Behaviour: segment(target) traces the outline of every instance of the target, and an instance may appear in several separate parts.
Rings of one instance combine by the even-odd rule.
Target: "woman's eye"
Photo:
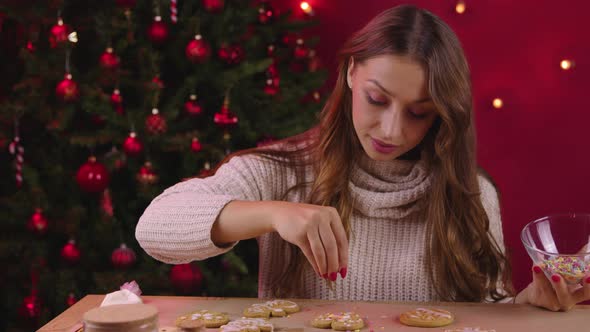
[[[371,95],[367,93],[366,95],[367,101],[371,104],[375,105],[382,106],[387,104],[387,101],[382,100],[378,98],[375,98],[371,97]]]
[[[408,113],[413,117],[417,119],[421,119],[426,118],[429,114],[428,112],[423,110],[410,108],[409,110],[408,108]]]

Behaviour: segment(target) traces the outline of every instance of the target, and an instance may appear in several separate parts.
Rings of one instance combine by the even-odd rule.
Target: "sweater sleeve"
[[[489,220],[489,230],[491,235],[498,245],[500,251],[504,254],[506,253],[503,233],[499,199],[498,194],[495,187],[489,180],[482,176],[479,176],[479,182],[481,193],[481,198],[484,209],[485,210]],[[497,287],[500,293],[507,294],[504,288],[502,281],[500,280]],[[504,299],[497,302],[501,303],[508,303],[512,301],[514,297],[507,297]],[[486,302],[493,302],[493,299],[487,299]]]
[[[167,189],[153,200],[141,216],[136,227],[135,236],[140,245],[150,256],[165,263],[178,264],[204,259],[222,254],[232,249],[238,242],[222,248],[215,245],[211,239],[211,229],[219,214],[226,204],[234,200],[272,200],[275,196],[276,189],[273,185],[277,165],[265,160],[261,157],[253,155],[235,156],[218,169],[215,175],[202,179],[198,178],[186,180]]]

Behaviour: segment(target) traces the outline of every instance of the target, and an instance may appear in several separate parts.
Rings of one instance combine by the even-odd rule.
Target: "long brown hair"
[[[486,298],[497,300],[506,297],[496,290],[501,281],[511,291],[509,262],[489,232],[489,221],[481,201],[476,160],[470,73],[461,45],[453,31],[440,19],[428,11],[404,4],[382,12],[348,40],[340,52],[339,73],[335,87],[320,115],[318,125],[304,133],[280,142],[281,149],[268,147],[245,150],[229,156],[226,161],[233,156],[255,153],[280,162],[296,171],[298,185],[289,190],[310,189],[306,202],[313,204],[335,206],[350,237],[350,222],[353,206],[348,188],[348,184],[353,163],[363,151],[353,128],[351,112],[351,93],[346,84],[347,68],[352,57],[357,64],[382,54],[409,56],[427,69],[429,93],[437,109],[438,118],[423,141],[409,154],[426,156],[433,178],[432,188],[426,198],[428,203],[424,212],[427,222],[426,260],[430,279],[440,299],[450,301],[481,301]],[[303,268],[311,268],[298,248],[283,240],[281,250],[288,251],[287,263],[271,286],[276,297],[294,297],[301,284]],[[313,182],[304,182],[305,168],[310,166],[314,173]]]

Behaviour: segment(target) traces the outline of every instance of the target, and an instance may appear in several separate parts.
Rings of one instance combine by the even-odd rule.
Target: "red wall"
[[[531,262],[520,241],[519,232],[527,222],[547,214],[569,212],[590,212],[590,146],[590,110],[585,99],[590,93],[590,84],[584,83],[590,73],[590,39],[586,34],[590,4],[586,1],[521,1],[507,0],[467,1],[467,11],[461,16],[454,11],[455,2],[450,0],[405,1],[428,9],[446,21],[454,30],[462,42],[472,71],[478,138],[478,158],[480,165],[490,172],[500,188],[505,241],[512,254],[515,286],[519,289],[523,288],[531,281],[530,270]],[[382,10],[404,2],[376,0],[309,0],[321,24],[312,31],[319,35],[321,41],[317,49],[321,58],[332,74],[331,81],[334,81],[336,51],[350,34],[364,25],[369,19]],[[300,11],[298,0],[277,0],[275,6],[279,9],[291,8]],[[566,72],[560,69],[559,62],[563,57],[575,60],[575,69]],[[491,107],[491,99],[497,96],[503,99],[504,107],[498,110]]]

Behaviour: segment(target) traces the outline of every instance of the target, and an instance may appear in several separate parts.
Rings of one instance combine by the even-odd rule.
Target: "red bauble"
[[[32,41],[28,41],[26,47],[26,48],[30,53],[34,53],[36,49],[36,48]]]
[[[295,46],[297,41],[299,38],[296,34],[288,32],[284,34],[281,39],[282,44],[289,47],[293,47]]]
[[[203,63],[209,58],[211,53],[211,49],[208,43],[203,39],[201,35],[197,34],[194,39],[195,40],[191,40],[186,47],[185,52],[186,56],[188,60],[194,63]]]
[[[35,321],[40,318],[41,312],[41,303],[40,299],[37,295],[37,291],[33,290],[30,296],[25,297],[19,309],[19,316],[26,320],[30,320]]]
[[[191,143],[191,150],[196,153],[201,151],[202,150],[202,146],[200,142],[197,137],[193,137]]]
[[[118,114],[122,115],[124,114],[124,110],[122,102],[123,102],[123,98],[118,89],[115,89],[111,95],[110,100],[111,103],[114,109]]]
[[[99,61],[101,67],[108,70],[113,70],[119,67],[120,61],[119,57],[115,54],[114,53],[113,49],[109,47],[109,48],[106,49],[104,53],[100,56]]]
[[[219,12],[223,10],[224,4],[224,0],[202,0],[202,4],[205,9],[210,12]]]
[[[70,307],[76,303],[78,301],[74,293],[69,293],[69,294],[66,300],[66,304]]]
[[[264,92],[268,95],[272,95],[270,96],[277,94],[279,90],[279,78],[277,77],[273,79],[267,79],[264,89]]]
[[[122,7],[120,8],[128,9],[134,7],[136,3],[136,0],[115,0],[117,6]]]
[[[210,176],[214,174],[214,170],[212,170],[209,162],[205,162],[205,163],[198,176],[201,178],[204,178]]]
[[[139,139],[138,139],[136,134],[135,132],[131,132],[127,138],[125,140],[123,144],[123,149],[128,156],[132,157],[136,157],[140,155],[143,150],[143,145]]]
[[[86,163],[82,165],[78,171],[76,176],[76,180],[79,186],[82,190],[86,192],[93,193],[101,192],[108,186],[109,180],[109,174],[105,166],[101,163],[97,162],[95,157],[91,156]]]
[[[61,251],[61,255],[62,259],[68,263],[73,264],[75,264],[79,262],[81,255],[80,251],[76,244],[74,240],[69,240],[67,244],[63,247]]]
[[[182,294],[192,294],[196,293],[200,289],[202,285],[203,277],[202,273],[200,269],[197,265],[193,264],[181,264],[173,266],[170,272],[170,280],[172,284],[176,291]]]
[[[239,64],[245,57],[245,52],[243,48],[237,44],[232,45],[223,45],[218,51],[218,57],[227,64],[232,65]]]
[[[125,244],[121,244],[120,247],[114,250],[111,256],[111,261],[114,267],[124,269],[129,267],[133,265],[136,261],[136,255],[132,249],[127,247]]]
[[[221,108],[220,112],[215,113],[214,118],[214,123],[223,129],[229,129],[234,126],[238,124],[238,119],[236,115],[230,112],[229,107],[229,103],[226,98],[222,107]]]
[[[267,3],[263,3],[261,7],[259,7],[258,14],[258,19],[259,23],[264,24],[271,23],[276,17],[276,13],[274,9]]]
[[[152,114],[147,117],[145,123],[146,131],[151,134],[156,135],[162,134],[166,132],[167,128],[166,120],[160,115],[158,110],[154,108],[152,111]]]
[[[159,75],[155,75],[151,82],[157,89],[162,89],[164,88],[164,84],[162,80],[160,79]]]
[[[272,44],[267,46],[267,55],[268,57],[272,57],[274,56],[276,47]]]
[[[148,29],[148,37],[154,44],[159,45],[164,43],[168,39],[169,31],[168,26],[162,21],[160,16],[156,16],[151,24]]]
[[[309,49],[304,45],[304,43],[303,39],[299,38],[296,43],[297,43],[297,45],[294,50],[294,55],[295,59],[299,60],[303,60],[307,57],[309,53]]]
[[[322,64],[320,59],[316,54],[315,50],[310,50],[309,53],[308,72],[315,72],[319,70],[321,68]]]
[[[36,233],[38,235],[43,235],[47,232],[48,228],[48,220],[43,216],[42,211],[41,209],[36,209],[35,211],[29,220],[27,224],[27,228],[32,232]]]
[[[196,116],[202,114],[202,109],[201,105],[197,102],[197,98],[195,94],[191,95],[189,100],[184,104],[184,108],[187,114],[192,116]]]
[[[63,80],[57,84],[56,89],[56,94],[57,98],[64,102],[73,102],[77,100],[79,96],[79,90],[78,85],[72,78],[72,74],[66,74]]]
[[[279,74],[276,62],[274,62],[267,68],[266,73],[267,77],[271,78],[276,77],[279,75]]]
[[[157,183],[159,177],[158,176],[154,171],[150,162],[146,162],[140,169],[137,175],[136,176],[138,182],[142,185],[146,186],[151,185]]]
[[[65,43],[68,39],[68,35],[71,31],[70,27],[62,22],[64,21],[59,17],[57,24],[52,27],[50,31],[49,37],[50,47],[54,48]]]

